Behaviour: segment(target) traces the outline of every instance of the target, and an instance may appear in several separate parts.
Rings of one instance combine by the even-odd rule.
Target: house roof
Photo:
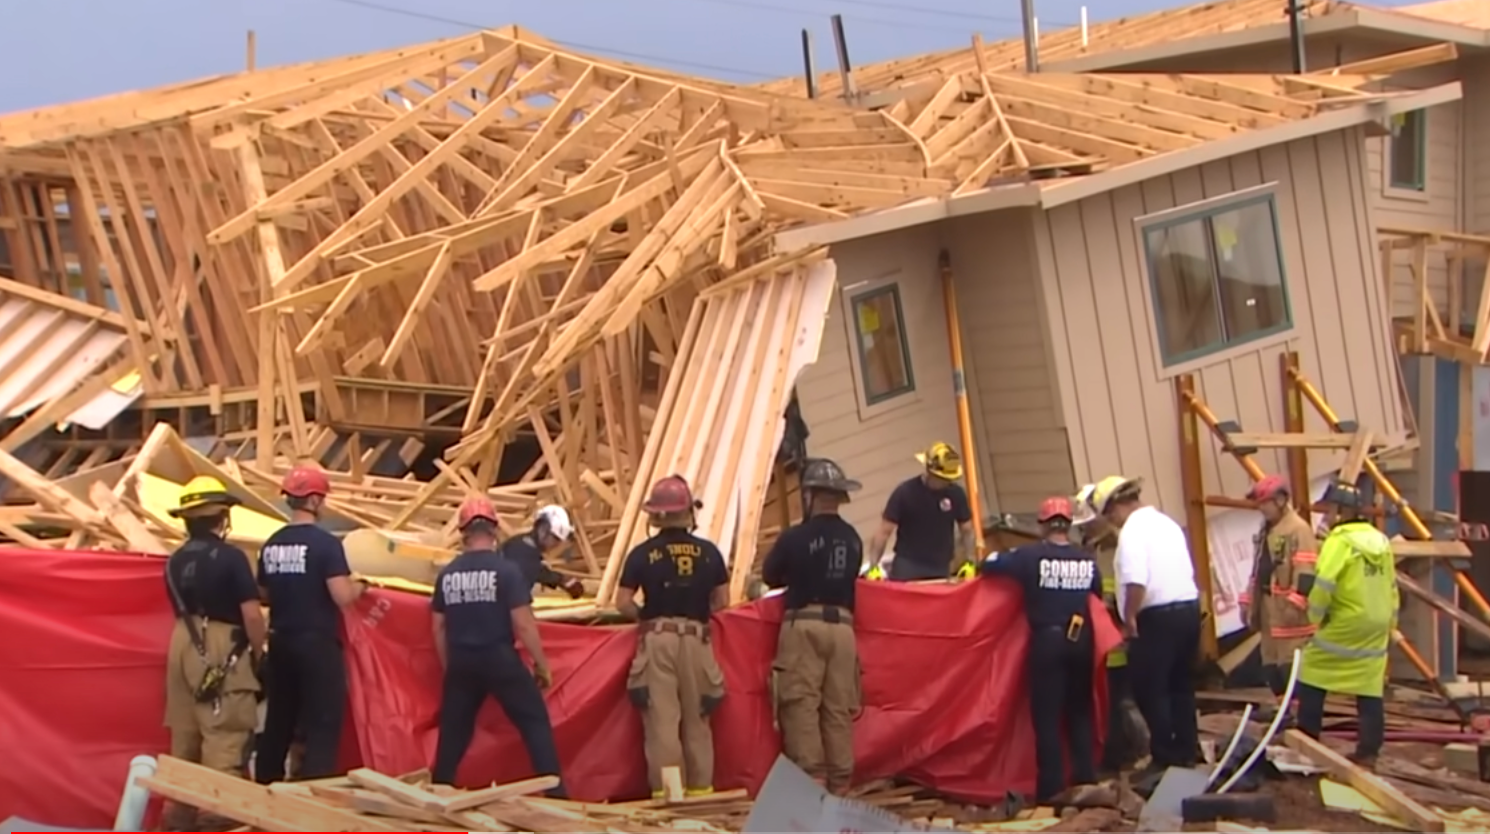
[[[1453,57],[1451,48],[1322,76],[1040,74],[971,70],[909,92],[891,107],[874,111],[661,72],[570,52],[522,30],[504,29],[371,55],[245,74],[0,117],[0,163],[18,171],[37,159],[59,160],[87,198],[124,209],[156,202],[174,211],[183,181],[209,179],[182,194],[216,194],[195,219],[223,259],[280,226],[284,269],[272,268],[273,298],[254,308],[283,310],[299,356],[322,356],[327,365],[445,385],[482,385],[497,361],[537,382],[505,393],[492,413],[499,424],[550,393],[566,368],[599,340],[625,332],[655,299],[675,288],[768,273],[807,252],[811,240],[783,252],[779,232],[931,203],[985,199],[1020,188],[1103,188],[1103,173],[1180,163],[1200,147],[1219,151],[1298,122],[1327,126],[1362,116],[1373,103],[1408,101],[1401,96],[1362,91],[1379,73]],[[258,259],[222,261],[229,309],[258,292]],[[504,300],[538,275],[547,288],[518,313]],[[217,323],[245,329],[242,338],[221,337],[221,350],[251,351],[248,318]],[[151,316],[172,315],[174,295],[147,304]],[[263,179],[262,193],[219,186]],[[468,324],[451,325],[450,309],[469,311]]]
[[[1042,71],[1090,71],[1113,70],[1143,62],[1285,39],[1290,35],[1285,3],[1280,0],[1220,0],[1089,24],[1084,34],[1080,25],[1040,34],[1039,53]],[[1363,28],[1401,38],[1416,37],[1425,43],[1443,40],[1474,46],[1490,46],[1486,33],[1470,27],[1483,25],[1461,18],[1484,6],[1485,0],[1452,0],[1394,9],[1381,9],[1340,0],[1301,0],[1308,35]],[[976,68],[975,45],[893,59],[853,68],[854,85],[861,92],[876,92],[945,77]],[[1014,38],[982,45],[982,64],[992,70],[1022,70],[1026,62],[1023,38]],[[773,92],[806,95],[805,82],[799,75],[757,85]],[[820,73],[817,82],[819,96],[842,96],[842,76],[837,70]],[[1424,28],[1425,20],[1446,25]],[[1447,7],[1440,14],[1427,7]]]
[[[1434,2],[1428,2],[1397,7],[1395,11],[1435,21],[1480,29],[1490,30],[1490,3],[1485,0],[1438,0]]]

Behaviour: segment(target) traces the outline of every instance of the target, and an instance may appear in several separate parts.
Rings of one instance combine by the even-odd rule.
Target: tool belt
[[[670,618],[659,620],[649,620],[641,622],[641,630],[645,633],[663,633],[698,637],[706,643],[710,641],[711,631],[709,624],[679,618]]]
[[[850,610],[838,606],[828,605],[814,605],[806,608],[787,611],[785,615],[785,622],[792,622],[800,620],[806,620],[819,621],[831,624],[853,624],[853,615]]]

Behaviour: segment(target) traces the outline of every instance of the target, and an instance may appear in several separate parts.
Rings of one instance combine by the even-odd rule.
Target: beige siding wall
[[[1465,191],[1465,223],[1467,231],[1481,234],[1490,233],[1490,56],[1480,56],[1460,60],[1460,69],[1463,88],[1463,97],[1460,103],[1465,115],[1464,131],[1463,180]]]
[[[894,486],[919,470],[912,455],[939,439],[959,446],[946,322],[937,263],[939,229],[934,226],[923,226],[833,246],[831,254],[837,264],[838,283],[817,362],[805,370],[797,388],[802,413],[810,432],[806,445],[810,456],[833,458],[865,486],[843,513],[867,538]],[[888,280],[898,283],[916,390],[874,409],[861,410],[851,322],[847,296],[857,287]]]
[[[1470,113],[1469,125],[1478,125],[1483,139],[1490,140],[1490,58],[1472,58],[1460,62],[1416,69],[1391,78],[1392,88],[1421,89],[1463,78],[1466,86],[1463,100],[1429,108],[1427,129],[1426,188],[1419,194],[1389,188],[1384,160],[1391,139],[1375,136],[1366,138],[1366,184],[1377,227],[1462,231],[1471,220],[1465,213],[1464,182],[1471,189],[1482,188],[1480,229],[1490,229],[1490,142],[1468,143],[1485,158],[1482,187],[1461,166],[1461,113]],[[1222,53],[1184,57],[1150,69],[1195,72],[1290,72],[1293,65],[1287,42],[1279,42]],[[1410,49],[1410,44],[1355,37],[1346,39],[1312,40],[1306,58],[1311,71]],[[1407,253],[1398,253],[1394,262],[1392,304],[1395,317],[1413,316],[1414,283]],[[1428,286],[1441,311],[1448,308],[1448,263],[1441,247],[1429,251]],[[1480,98],[1474,98],[1471,88],[1479,84]]]
[[[1198,393],[1222,419],[1236,419],[1249,432],[1283,431],[1280,353],[1289,348],[1300,351],[1304,369],[1339,414],[1374,429],[1391,432],[1402,430],[1397,367],[1388,338],[1384,301],[1375,252],[1363,134],[1358,129],[1295,142],[1144,182],[1047,212],[1036,233],[1046,299],[1061,299],[1050,304],[1050,328],[1061,397],[1067,414],[1074,475],[1080,481],[1115,473],[1148,478],[1151,498],[1170,513],[1181,514],[1179,425],[1173,383],[1163,375],[1154,344],[1147,271],[1134,218],[1269,183],[1277,183],[1276,199],[1294,328],[1288,340],[1221,356],[1196,373]],[[1202,438],[1202,463],[1207,494],[1241,495],[1249,483],[1244,471],[1209,438]],[[1276,452],[1259,456],[1264,468],[1282,469]],[[1312,462],[1316,470],[1335,461],[1322,455]],[[1308,429],[1321,432],[1323,424],[1311,416]]]
[[[942,224],[943,239],[954,261],[965,355],[970,363],[969,386],[979,400],[974,422],[981,423],[983,453],[1000,510],[1007,512],[1031,512],[1049,495],[1071,492],[1074,486],[1063,414],[1059,406],[1044,320],[1033,234],[1034,221],[1041,213],[1034,209],[1005,211],[965,217]]]

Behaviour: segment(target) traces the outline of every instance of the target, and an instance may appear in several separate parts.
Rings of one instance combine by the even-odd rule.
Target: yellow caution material
[[[1107,668],[1121,668],[1127,666],[1127,655],[1125,649],[1119,648],[1110,652],[1107,657]],[[1103,593],[1105,599],[1115,600],[1116,588],[1116,579],[1112,576],[1103,576]]]
[[[183,486],[166,479],[147,473],[142,473],[138,482],[140,499],[143,507],[175,530],[184,534],[184,522],[171,516],[170,512],[178,508]],[[274,532],[284,526],[284,521],[267,516],[242,506],[235,506],[230,509],[231,538],[235,540],[247,540],[262,543]]]
[[[1406,831],[1415,831],[1414,826],[1397,819],[1391,815],[1375,802],[1352,787],[1324,777],[1319,783],[1322,802],[1328,809],[1358,813],[1362,818],[1384,825]]]

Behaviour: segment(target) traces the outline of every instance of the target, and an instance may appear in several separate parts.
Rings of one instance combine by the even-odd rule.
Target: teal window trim
[[[873,406],[915,391],[916,386],[900,292],[898,283],[890,283],[850,296],[849,309],[856,353],[858,357],[860,382],[866,406]],[[905,384],[874,395],[871,391],[868,367],[868,359],[863,342],[863,334],[860,330],[860,304],[884,295],[891,296],[898,332],[898,345],[905,374]]]
[[[1190,362],[1213,354],[1290,331],[1294,326],[1278,213],[1274,194],[1269,194],[1217,204],[1198,211],[1142,225],[1140,228],[1162,364],[1166,368]],[[1218,274],[1215,265],[1219,261],[1215,240],[1216,236],[1211,221],[1214,216],[1261,204],[1268,206],[1282,294],[1283,320],[1276,325],[1233,338],[1224,335],[1220,341],[1175,354],[1166,353],[1163,309],[1157,279],[1159,273],[1156,254],[1153,250],[1151,232],[1200,221],[1205,224],[1205,238],[1212,283],[1218,285],[1214,294],[1215,313],[1223,331],[1227,326],[1221,299]]]
[[[1428,121],[1426,108],[1404,112],[1404,128],[1390,138],[1392,146],[1387,156],[1388,180],[1390,188],[1422,192],[1426,190],[1427,172],[1426,160],[1427,152],[1427,125]],[[1399,179],[1395,164],[1396,154],[1395,144],[1403,134],[1411,134],[1414,145],[1413,171],[1405,178]]]

